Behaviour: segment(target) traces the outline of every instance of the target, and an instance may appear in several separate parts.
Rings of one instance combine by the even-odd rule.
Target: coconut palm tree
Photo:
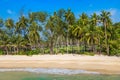
[[[5,25],[9,30],[13,28],[14,26],[14,21],[13,20],[9,18],[9,20],[8,18],[5,22]]]
[[[109,48],[108,43],[107,30],[109,26],[110,18],[110,12],[102,11],[101,15],[100,13],[101,21],[103,24],[104,28],[105,40],[106,51],[109,56]]]
[[[81,17],[80,15],[79,23],[81,26],[83,30],[83,37],[81,39],[83,42],[84,47],[84,51],[86,51],[87,38],[86,36],[85,38],[85,35],[87,31],[89,24],[88,26],[89,20],[88,15],[84,13],[82,13]]]
[[[3,27],[4,23],[3,19],[1,17],[0,19],[0,28]]]
[[[78,54],[80,50],[79,51],[80,47],[80,43],[83,36],[83,32],[84,32],[82,27],[80,23],[79,22],[78,20],[77,24],[72,27],[71,28],[70,26],[73,37],[75,37],[77,40]]]
[[[8,54],[12,49],[12,45],[13,45],[11,41],[11,38],[14,34],[14,21],[12,19],[8,18],[5,22],[5,27],[8,29],[6,35],[8,36],[6,42],[8,42],[4,45],[6,45],[7,53]]]
[[[0,19],[0,38],[1,36],[3,31],[2,28],[4,24],[3,19]]]
[[[9,35],[10,33],[9,37],[10,36],[14,35],[15,34],[14,31],[15,26],[14,25],[14,21],[13,20],[9,18],[9,20],[8,18],[5,22],[5,25],[9,31]]]
[[[5,33],[7,32],[5,31],[3,32],[1,38],[2,36],[1,40],[2,42],[1,46],[2,45],[5,51],[5,55],[6,53],[8,56],[9,52],[10,40],[9,36]]]
[[[50,16],[50,17],[46,25],[46,30],[49,35],[48,38],[50,42],[49,44],[50,50],[50,54],[54,54],[53,47],[54,47],[54,43],[55,33],[55,29],[56,27],[54,23],[55,21],[55,17],[54,16]]]
[[[31,47],[32,45],[32,44],[36,46],[36,48],[40,39],[40,33],[39,35],[40,28],[36,22],[32,22],[28,30],[28,36],[30,43]]]
[[[73,11],[72,13],[70,9],[68,9],[65,13],[65,20],[67,25],[66,30],[66,32],[67,36],[66,34],[67,42],[67,54],[68,52],[69,40],[69,34],[68,36],[69,31],[68,33],[69,26],[72,26],[75,22],[75,17]]]
[[[59,37],[57,37],[63,33],[61,33],[62,29],[62,26],[64,25],[61,24],[62,22],[60,18],[58,16],[56,12],[55,11],[53,16],[49,16],[51,17],[49,18],[47,23],[46,26],[46,30],[49,35],[48,40],[49,38],[50,44],[49,45],[50,49],[50,53],[53,54],[53,52],[54,54],[53,49],[55,42],[57,46]],[[61,30],[61,31],[60,32],[60,30]]]
[[[18,32],[24,36],[27,34],[26,28],[28,27],[28,20],[25,16],[21,16],[19,19],[19,20],[16,24],[16,32]]]
[[[91,16],[89,24],[88,30],[86,34],[86,36],[88,39],[87,38],[88,45],[89,43],[92,47],[92,51],[95,52],[95,42],[97,41],[98,37],[97,36],[97,32],[96,31],[98,30],[96,30],[98,19],[98,17],[96,13],[95,13],[92,15]]]

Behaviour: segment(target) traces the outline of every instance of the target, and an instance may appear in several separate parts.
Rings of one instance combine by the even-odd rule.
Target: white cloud
[[[120,20],[120,10],[119,9],[111,8],[107,10],[107,11],[111,13],[111,17],[114,23],[115,22],[119,22]]]
[[[14,14],[14,12],[12,10],[8,9],[7,12],[9,14]]]
[[[109,8],[111,9],[106,10],[111,13],[111,16],[115,16],[117,13],[117,9]]]
[[[107,11],[111,13],[111,18],[113,22],[119,22],[120,20],[120,10],[115,8],[112,8],[104,10]],[[93,14],[94,12],[98,15],[100,15],[102,10],[98,10],[100,11],[92,11],[87,13]]]

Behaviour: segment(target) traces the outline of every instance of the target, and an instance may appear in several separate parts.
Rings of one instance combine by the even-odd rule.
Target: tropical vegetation
[[[69,9],[67,10],[61,9],[51,14],[47,14],[49,13],[41,11],[39,12],[31,12],[26,16],[22,14],[23,15],[18,16],[18,20],[16,20],[9,18],[6,20],[0,19],[0,54],[3,55],[24,55],[43,54],[60,54],[58,53],[65,54],[63,53],[72,54],[84,54],[95,55],[93,54],[105,55],[112,56],[110,55],[120,56],[120,22],[114,23],[116,22],[112,22],[111,15],[111,13],[106,11],[102,11],[99,15],[95,13],[88,15],[85,13],[80,14],[80,16],[76,17],[74,13]]]

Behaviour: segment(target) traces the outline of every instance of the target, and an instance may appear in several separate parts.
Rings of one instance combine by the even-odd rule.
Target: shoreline
[[[10,55],[4,56],[0,56],[0,69],[11,69],[20,68],[18,69],[23,68],[36,68],[53,69],[63,69],[78,70],[82,70],[94,72],[97,72],[101,74],[120,74],[120,58],[118,57],[111,56],[113,57],[105,56],[90,56],[76,55],[67,54],[63,55],[41,55],[25,56],[16,55],[12,56]]]
[[[97,72],[89,71],[83,70],[79,70],[65,69],[51,68],[16,68],[12,69],[0,69],[0,72],[16,72],[14,71],[21,72],[26,72],[37,73],[50,74],[54,74],[67,75],[72,75],[85,74],[96,74],[97,75],[101,73]]]

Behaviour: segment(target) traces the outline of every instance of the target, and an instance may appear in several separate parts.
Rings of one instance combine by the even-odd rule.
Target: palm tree
[[[6,45],[7,53],[8,54],[12,49],[12,47],[10,47],[14,44],[11,43],[11,38],[14,34],[14,21],[13,20],[9,18],[9,20],[8,18],[5,22],[5,27],[7,27],[7,30],[8,28],[6,35],[9,36],[5,38],[7,38],[6,42],[8,42],[4,45]]]
[[[46,24],[46,30],[49,35],[48,38],[50,42],[49,47],[50,47],[50,52],[52,54],[55,52],[53,50],[54,45],[56,45],[57,47],[58,48],[57,44],[58,45],[59,37],[58,36],[62,34],[62,27],[63,27],[63,23],[60,18],[55,11],[53,16],[50,16],[50,18],[48,20],[47,24]],[[58,52],[57,50],[56,52]],[[58,50],[58,49],[57,49]]]
[[[36,12],[36,18],[39,22],[44,23],[46,21],[48,14],[45,12]]]
[[[89,22],[88,15],[84,13],[82,13],[81,17],[80,15],[79,23],[81,26],[83,30],[83,37],[80,39],[83,41],[84,47],[84,51],[86,51],[87,38],[86,36],[85,38],[85,35],[87,31],[89,25],[88,24]]]
[[[4,23],[2,19],[0,19],[0,38],[1,36],[3,31],[2,28],[4,24]]]
[[[72,13],[70,9],[69,8],[65,14],[65,18],[67,26],[66,29],[67,36],[66,34],[67,38],[67,54],[68,52],[69,40],[68,36],[70,35],[68,35],[69,31],[68,33],[69,26],[72,26],[75,22],[75,17],[73,11]]]
[[[65,27],[64,23],[63,14],[64,16],[64,11],[62,10],[57,11],[54,15],[55,21],[56,19],[55,24],[56,27],[55,32],[56,30],[55,35],[55,41],[56,53],[58,53],[61,39],[64,37],[64,32],[65,34],[64,29],[65,29],[64,25]]]
[[[56,17],[57,21],[57,29],[58,27],[56,37],[57,38],[56,43],[56,45],[57,49],[63,49],[63,47],[65,44],[64,45],[65,40],[64,40],[66,37],[66,27],[65,16],[64,18],[65,14],[65,10],[63,9],[59,9],[61,10],[57,11]],[[55,51],[58,52],[58,51],[59,50]],[[62,48],[60,48],[60,47],[61,47]],[[63,52],[62,51],[62,53],[63,53]]]
[[[3,19],[0,18],[0,28],[3,27],[4,24]]]
[[[5,27],[6,25],[7,29],[9,29],[9,33],[10,35],[8,36],[11,36],[15,34],[14,30],[15,26],[14,25],[14,21],[13,20],[9,18],[9,20],[8,18],[5,22]]]
[[[9,36],[5,33],[7,32],[5,31],[3,32],[1,37],[3,38],[1,38],[2,44],[0,45],[3,45],[5,52],[8,56],[9,52],[10,40]]]
[[[49,46],[50,48],[50,54],[54,54],[53,47],[54,47],[54,43],[55,33],[56,27],[54,23],[56,20],[55,21],[55,16],[50,16],[50,17],[46,25],[46,30],[49,35],[48,38],[50,42]],[[55,15],[55,14],[54,13],[54,15]]]
[[[28,30],[28,36],[30,43],[31,47],[33,43],[37,48],[38,43],[40,39],[40,33],[39,35],[40,28],[36,22],[32,22]]]
[[[110,19],[110,12],[102,11],[101,15],[100,13],[101,21],[103,24],[104,28],[105,40],[106,51],[109,56],[109,48],[108,43],[107,30],[109,26],[108,23],[109,25]]]
[[[92,48],[92,51],[95,52],[95,42],[97,41],[98,37],[97,38],[97,34],[96,30],[97,32],[96,28],[98,20],[98,17],[96,13],[95,12],[92,16],[91,14],[90,22],[87,33],[86,34],[87,39],[88,37],[87,42],[91,44]]]
[[[78,52],[79,53],[80,49],[79,51],[80,47],[79,49],[80,45],[81,38],[83,37],[83,29],[80,23],[79,24],[79,20],[76,25],[72,27],[71,28],[70,26],[73,37],[75,37],[77,40]]]
[[[5,25],[9,30],[13,28],[14,26],[14,21],[13,20],[9,18],[9,20],[8,18],[5,22]]]
[[[27,33],[26,29],[28,25],[28,20],[25,16],[21,16],[19,19],[19,20],[16,24],[16,32],[18,32],[22,34],[24,37]]]
[[[36,35],[36,38],[38,40],[37,42],[37,44],[40,44],[40,43],[38,43],[38,41],[40,41],[40,34],[42,32],[42,29],[45,29],[41,27],[45,26],[46,20],[47,20],[48,14],[46,12],[42,12],[42,11],[41,12],[33,12],[29,14],[29,18],[28,19],[29,20],[29,25],[30,25],[30,27],[28,31],[29,31],[29,33],[31,33],[31,37],[33,34],[32,33],[34,33],[34,35]],[[31,38],[29,38],[29,42]],[[39,35],[39,40],[37,38],[38,38]],[[34,31],[31,30],[33,29]],[[32,43],[30,42],[30,44]],[[32,36],[35,37],[35,36]],[[36,43],[33,41],[33,42]],[[35,27],[34,26],[35,26]],[[29,35],[30,36],[30,35]],[[35,39],[35,38],[34,38]],[[35,41],[36,41],[36,40]]]
[[[103,41],[104,32],[103,32],[101,27],[99,26],[96,27],[96,33],[97,39],[98,43],[97,41],[98,49],[96,49],[100,52],[98,53],[101,54],[103,45],[104,44]]]
[[[29,23],[31,23],[36,20],[36,14],[34,13],[29,13]]]

